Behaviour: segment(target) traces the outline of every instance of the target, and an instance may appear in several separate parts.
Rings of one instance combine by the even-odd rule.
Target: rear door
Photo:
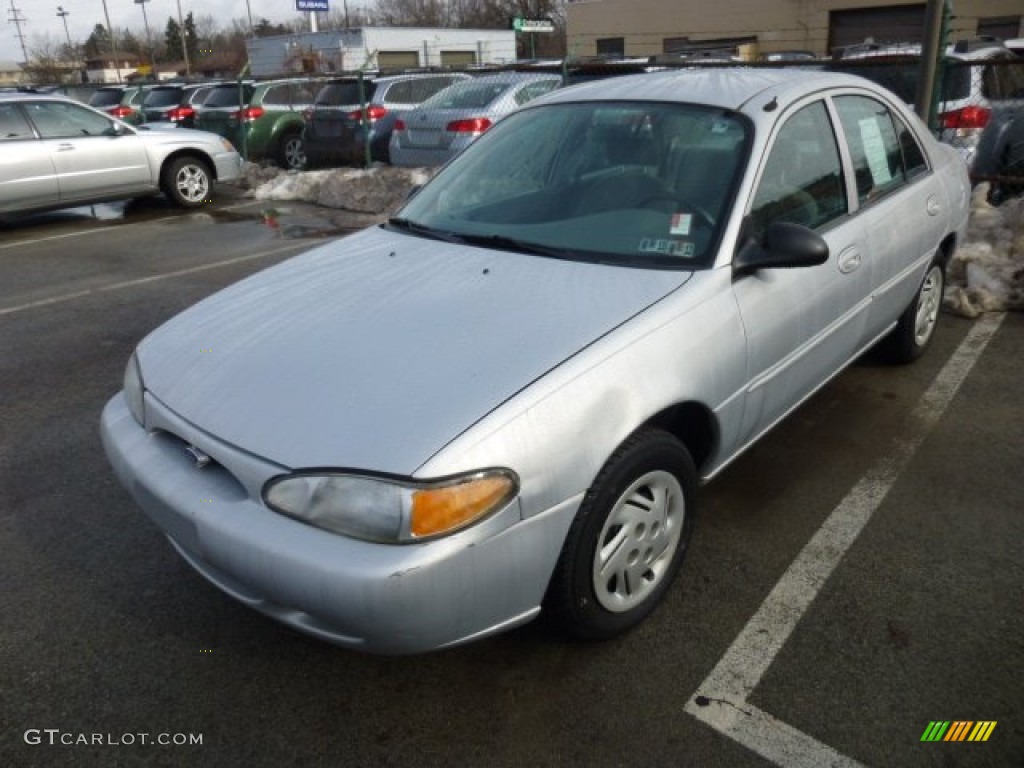
[[[44,207],[58,203],[58,188],[56,172],[47,146],[37,138],[28,121],[16,103],[0,103],[0,211],[4,212]]]
[[[884,103],[867,95],[847,94],[833,97],[844,139],[851,159],[857,197],[856,205],[866,230],[875,278],[870,316],[866,333],[871,338],[893,323],[912,298],[945,233],[944,217],[949,204],[940,180],[928,169],[923,152],[908,125]]]

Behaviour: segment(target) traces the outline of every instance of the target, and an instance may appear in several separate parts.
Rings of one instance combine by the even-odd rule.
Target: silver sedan
[[[210,201],[216,182],[234,179],[240,173],[241,159],[229,141],[205,132],[132,127],[93,108],[62,97],[30,93],[0,94],[0,213],[34,211],[163,193],[179,206],[188,208],[200,206]]]
[[[188,563],[229,595],[299,630],[350,648],[389,653],[421,652],[471,641],[529,621],[542,612],[575,637],[598,639],[623,633],[651,614],[681,569],[695,519],[699,487],[866,349],[881,342],[893,360],[910,361],[926,350],[937,321],[945,268],[966,228],[969,186],[964,163],[952,148],[938,144],[898,98],[860,78],[824,73],[706,69],[628,77],[552,92],[498,123],[419,191],[390,222],[319,248],[220,291],[148,335],[128,362],[123,386],[101,415],[103,444],[120,481]]]
[[[390,138],[389,156],[392,166],[429,167],[442,165],[463,150],[498,121],[530,101],[560,86],[562,81],[559,75],[508,72],[480,77],[454,84],[436,94],[397,120]]]

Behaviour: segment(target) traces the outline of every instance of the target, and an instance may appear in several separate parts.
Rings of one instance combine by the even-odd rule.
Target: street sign
[[[528,19],[517,17],[513,19],[513,28],[516,32],[525,33],[550,33],[555,31],[554,23],[549,19]]]
[[[329,11],[329,0],[296,0],[296,10],[301,11]]]

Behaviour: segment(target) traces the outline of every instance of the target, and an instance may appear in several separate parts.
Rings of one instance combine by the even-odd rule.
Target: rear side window
[[[985,97],[991,100],[1024,99],[1024,61],[1014,56],[1010,56],[984,68],[982,83],[982,92]]]
[[[885,105],[871,98],[860,96],[839,96],[835,101],[853,164],[859,201],[863,204],[885,195],[903,186],[910,176],[921,170],[923,158],[918,147],[916,158],[914,151],[906,152],[906,139],[898,134],[899,129],[907,130],[893,115]],[[908,173],[907,165],[912,163],[915,167]]]
[[[287,106],[291,103],[289,86],[285,84],[278,85],[269,87],[265,92],[261,101],[262,105],[273,106]]]
[[[0,104],[0,141],[7,141],[34,138],[30,125],[15,104]]]
[[[515,99],[517,105],[522,105],[556,88],[559,84],[560,80],[547,80],[527,84],[516,92]]]
[[[230,107],[239,105],[239,89],[237,85],[223,86],[215,88],[209,95],[203,105],[205,107]],[[244,85],[242,91],[244,102],[247,103],[251,101],[253,90],[252,86]]]

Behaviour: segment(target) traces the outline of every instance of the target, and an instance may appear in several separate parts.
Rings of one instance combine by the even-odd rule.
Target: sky
[[[18,17],[25,20],[21,26],[27,48],[31,51],[34,37],[49,34],[59,42],[66,41],[62,19],[57,16],[58,5],[68,12],[67,21],[72,42],[84,42],[97,23],[105,24],[103,0],[13,0],[13,6],[19,11]],[[180,0],[182,17],[191,11],[196,16],[212,14],[226,27],[231,19],[247,17],[246,0]],[[0,28],[0,61],[22,61],[23,59],[11,8],[12,0],[0,0],[0,17],[4,22]],[[131,0],[105,0],[112,27],[144,31],[143,7]],[[248,0],[254,20],[262,16],[273,22],[291,21],[297,15],[295,0]],[[149,0],[145,9],[153,36],[162,35],[169,17],[177,18],[178,0]],[[331,7],[341,7],[341,0],[333,0]]]

